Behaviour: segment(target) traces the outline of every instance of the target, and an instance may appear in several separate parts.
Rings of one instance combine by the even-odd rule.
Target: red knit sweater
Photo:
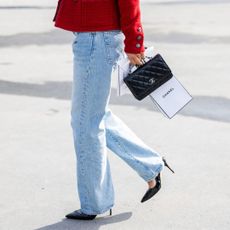
[[[53,19],[55,26],[66,30],[79,32],[86,31],[102,31],[120,29],[124,33],[125,37],[124,43],[125,45],[124,51],[128,53],[137,53],[144,52],[144,35],[141,22],[141,18],[140,5],[139,0],[59,0],[57,6],[55,15]]]

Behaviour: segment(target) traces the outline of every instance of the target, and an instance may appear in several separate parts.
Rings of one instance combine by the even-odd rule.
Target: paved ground
[[[111,109],[122,119],[149,145],[163,154],[176,172],[174,175],[166,168],[162,175],[162,190],[153,199],[143,204],[139,202],[147,187],[144,181],[116,155],[108,150],[116,195],[116,204],[111,218],[106,212],[91,222],[73,221],[64,218],[65,214],[80,207],[75,188],[75,159],[70,126],[70,100],[72,73],[72,58],[71,48],[72,34],[53,27],[52,19],[56,2],[52,0],[40,1],[19,0],[15,1],[0,0],[0,113],[1,117],[0,148],[1,159],[0,176],[0,230],[7,230],[68,230],[72,229],[93,230],[101,229],[170,230],[226,230],[230,228],[230,187],[229,183],[230,179],[230,95],[229,88],[230,32],[229,27],[230,19],[229,15],[230,1],[142,1],[141,6],[146,45],[154,45],[163,55],[173,69],[175,74],[195,98],[193,102],[171,120],[167,119],[153,107],[151,101],[147,98],[140,102],[136,100],[130,95],[116,97],[116,77],[113,75],[113,85],[110,103]]]

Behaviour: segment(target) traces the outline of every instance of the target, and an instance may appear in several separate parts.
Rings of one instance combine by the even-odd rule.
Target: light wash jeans
[[[71,125],[73,132],[74,145],[76,156],[76,164],[77,188],[81,206],[81,211],[87,214],[99,214],[105,212],[114,206],[114,189],[111,176],[110,166],[107,155],[107,147],[115,153],[137,172],[140,177],[147,181],[156,177],[159,172],[163,170],[164,164],[160,154],[155,151],[148,146],[118,117],[114,114],[108,106],[111,91],[111,77],[119,59],[124,53],[124,34],[119,30],[109,30],[107,31],[85,32],[73,32],[75,36],[72,46],[74,58],[72,94],[71,111]]]

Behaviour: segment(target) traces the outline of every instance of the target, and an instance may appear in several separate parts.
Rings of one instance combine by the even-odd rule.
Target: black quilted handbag
[[[134,65],[138,68],[131,73],[128,73],[126,77],[123,79],[125,83],[132,93],[136,99],[141,100],[147,96],[171,78],[173,75],[170,69],[160,54],[157,54],[146,62],[144,60],[144,64],[140,65]]]

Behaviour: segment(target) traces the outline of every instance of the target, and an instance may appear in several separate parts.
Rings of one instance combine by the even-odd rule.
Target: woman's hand
[[[143,52],[136,54],[130,53],[126,53],[131,64],[136,65],[141,65],[144,63],[140,61],[142,60],[140,59],[144,59],[144,52]]]

